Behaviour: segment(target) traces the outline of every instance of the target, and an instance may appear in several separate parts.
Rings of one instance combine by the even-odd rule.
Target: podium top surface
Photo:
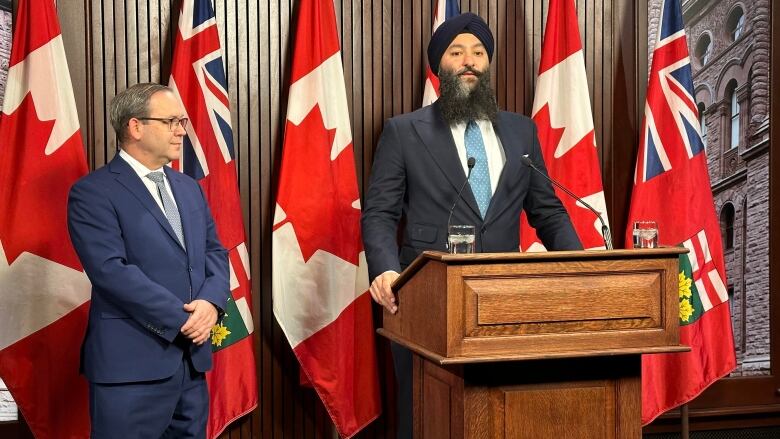
[[[431,261],[435,261],[450,265],[498,263],[523,263],[540,261],[613,260],[648,259],[663,257],[674,257],[689,252],[685,247],[664,247],[651,249],[586,250],[572,251],[524,252],[453,254],[437,251],[424,251],[404,270],[391,286],[395,292],[417,273],[423,266]]]

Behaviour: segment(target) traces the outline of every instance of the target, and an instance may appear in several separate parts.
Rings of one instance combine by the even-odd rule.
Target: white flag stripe
[[[0,321],[0,351],[58,320],[90,299],[91,285],[85,273],[26,252],[22,253],[9,267],[3,247],[0,241],[0,284],[4,292],[0,297],[0,310],[13,310],[13,312],[3,312],[3,317]]]
[[[424,88],[424,92],[422,106],[426,106],[431,104],[435,102],[438,98],[435,89],[429,78],[426,78]]]
[[[244,270],[245,275],[247,279],[251,279],[250,266],[250,260],[245,242],[243,242],[237,246],[236,249],[241,260]]]
[[[648,129],[644,131],[651,136],[651,139],[645,138],[644,147],[644,153],[645,161],[646,163],[650,154],[651,142],[655,145],[655,150],[651,153],[654,155],[658,155],[658,157],[664,170],[667,171],[671,169],[671,163],[666,153],[666,148],[664,147],[656,125],[654,120],[654,116],[648,104],[646,102],[645,111],[645,116]],[[646,172],[647,166],[644,167],[643,181],[647,181],[647,176]]]
[[[233,263],[230,259],[228,260],[229,264],[229,285],[230,291],[234,290],[240,286],[240,282],[238,280],[233,267]]]
[[[356,298],[368,290],[368,277],[364,251],[360,254],[358,267],[336,256],[318,249],[306,263],[304,261],[292,223],[287,223],[275,230],[272,235],[274,251],[274,261],[272,273],[272,281],[274,286],[273,303],[274,314],[294,350],[299,343],[334,321]],[[285,294],[285,292],[295,292],[296,294]],[[282,210],[277,204],[276,211]]]
[[[585,65],[582,50],[579,50],[543,73],[538,76],[535,96],[532,113],[533,117],[545,104],[549,104],[550,118],[551,127],[564,127],[565,129],[554,154],[555,159],[562,157],[587,135],[594,130],[593,122],[590,111],[571,111],[575,109],[591,109],[587,79],[583,67]]]
[[[709,263],[712,259],[708,244],[707,238],[704,230],[700,230],[697,235],[699,240],[700,245],[702,249],[704,260],[704,264]]]
[[[329,130],[335,128],[336,132],[333,143],[330,156],[331,160],[335,160],[344,148],[350,145],[352,141],[345,85],[341,60],[341,52],[339,51],[320,65],[291,85],[289,95],[287,118],[292,124],[299,125],[302,121],[311,111],[315,105],[319,105],[325,128]]]
[[[713,269],[707,273],[710,280],[721,301],[724,302],[728,300],[728,293],[727,289],[722,280],[717,270]]]
[[[692,273],[696,273],[699,269],[698,258],[691,239],[684,241],[683,245],[688,251],[687,255],[692,268]]]
[[[581,197],[585,202],[591,205],[595,210],[601,214],[604,221],[608,227],[610,226],[607,212],[606,203],[603,190],[593,194]],[[592,223],[595,230],[599,235],[602,235],[601,221],[596,217]],[[588,248],[585,250],[604,249],[607,247],[603,244],[599,246]],[[587,209],[583,204],[578,201],[575,204],[582,209]]]
[[[31,93],[38,118],[43,121],[55,121],[45,149],[45,154],[50,155],[79,130],[77,111],[70,76],[57,73],[68,71],[62,37],[58,35],[42,46],[32,52],[21,62],[9,68],[6,86],[3,113],[10,115],[17,109],[28,92]]]
[[[713,306],[707,293],[705,289],[704,283],[701,278],[697,280],[696,279],[695,284],[698,291],[698,295],[701,301],[704,312],[710,310]]]
[[[242,297],[235,301],[237,307],[240,315],[249,334],[253,333],[254,329],[254,325],[249,306],[245,297]]]

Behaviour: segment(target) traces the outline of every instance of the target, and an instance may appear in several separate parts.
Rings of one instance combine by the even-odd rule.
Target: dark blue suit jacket
[[[92,295],[88,327],[82,347],[82,371],[92,383],[110,383],[146,381],[171,377],[180,366],[185,351],[189,351],[195,369],[202,372],[211,368],[211,343],[196,346],[178,333],[188,317],[188,313],[182,310],[183,304],[195,299],[207,300],[221,309],[225,308],[229,290],[229,274],[227,253],[218,240],[214,222],[200,186],[189,177],[165,166],[165,171],[180,213],[187,251],[179,243],[166,217],[139,177],[125,160],[117,155],[110,163],[82,178],[71,188],[68,206],[68,222],[71,239],[92,285]]]
[[[400,271],[424,250],[446,251],[448,213],[466,176],[449,127],[443,119],[436,103],[413,112],[389,119],[380,137],[371,174],[362,217],[362,232],[371,279],[388,270]],[[470,224],[476,226],[476,252],[519,251],[519,217],[521,210],[525,210],[540,239],[549,250],[566,250],[582,248],[568,215],[549,182],[521,163],[520,156],[527,154],[546,173],[537,137],[536,127],[531,119],[517,114],[501,111],[494,126],[504,151],[506,161],[485,217],[481,217],[474,194],[467,185],[452,215],[452,224]],[[397,227],[402,214],[406,219],[399,250],[397,243]]]

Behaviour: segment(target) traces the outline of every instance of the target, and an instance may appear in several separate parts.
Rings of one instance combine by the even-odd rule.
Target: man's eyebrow
[[[449,46],[448,49],[458,48],[462,49],[466,47],[464,44],[456,43]],[[477,48],[479,47],[484,48],[484,43],[483,45],[480,41],[471,46],[472,49]]]

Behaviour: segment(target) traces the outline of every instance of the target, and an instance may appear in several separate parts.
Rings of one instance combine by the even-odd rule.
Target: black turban
[[[494,41],[492,33],[487,24],[482,18],[475,14],[468,12],[459,15],[446,20],[439,26],[432,36],[428,46],[427,52],[429,64],[432,72],[438,76],[439,65],[442,57],[447,48],[458,35],[464,33],[468,33],[472,34],[480,40],[487,52],[489,58],[491,61],[494,49]]]

